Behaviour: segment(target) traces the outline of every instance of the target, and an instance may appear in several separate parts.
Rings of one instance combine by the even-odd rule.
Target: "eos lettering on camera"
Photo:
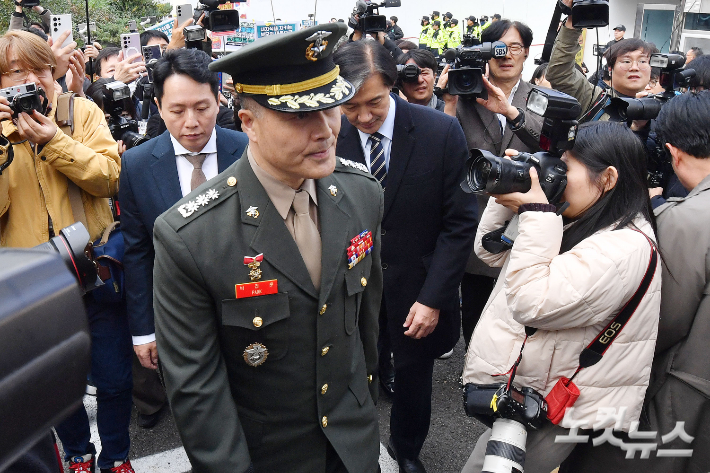
[[[398,77],[398,81],[405,83],[414,83],[418,82],[420,75],[422,71],[416,64],[407,64],[403,65],[397,65]]]
[[[372,33],[382,32],[386,31],[386,26],[387,18],[383,15],[379,15],[379,7],[401,7],[401,0],[385,0],[382,4],[373,3],[369,0],[357,0],[356,5],[348,22],[348,26],[367,34]],[[357,15],[358,20],[354,19]]]
[[[455,49],[448,49],[444,54],[445,61],[453,65],[448,74],[448,92],[452,95],[462,95],[470,97],[487,99],[488,95],[482,79],[485,71],[486,63],[492,58],[504,58],[507,54],[507,45],[500,41],[488,42],[476,45],[466,46],[461,46]]]
[[[215,32],[235,30],[239,28],[239,12],[236,10],[220,10],[219,6],[230,2],[230,0],[200,0],[200,2],[194,11],[193,20],[196,25],[203,13],[205,14],[203,25],[211,31]],[[240,3],[241,0],[232,0],[231,3]]]
[[[24,112],[30,114],[35,110],[42,114],[46,112],[45,101],[46,96],[42,88],[37,88],[34,83],[27,83],[6,88],[0,90],[0,97],[4,97],[8,100],[10,108],[13,110],[13,118],[16,118],[18,114]]]
[[[138,133],[138,122],[132,117],[126,117],[122,115],[126,110],[124,103],[125,100],[130,100],[130,89],[127,85],[119,81],[115,81],[105,85],[106,97],[104,100],[104,112],[109,114],[108,125],[113,138],[117,141],[122,140],[127,149],[137,146],[149,140],[149,138]]]

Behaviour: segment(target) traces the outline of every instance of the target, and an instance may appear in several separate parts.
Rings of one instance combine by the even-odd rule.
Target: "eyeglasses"
[[[625,70],[629,70],[632,66],[635,61],[638,66],[639,70],[648,70],[651,68],[649,60],[650,59],[644,58],[634,61],[628,58],[624,58],[616,61],[616,63],[620,69]]]
[[[513,43],[509,45],[507,45],[508,52],[509,52],[514,56],[520,55],[523,51],[524,50],[524,46],[522,44],[518,43]]]
[[[16,83],[20,83],[26,80],[30,73],[33,73],[36,77],[41,78],[45,78],[53,75],[54,70],[54,66],[46,63],[46,67],[41,69],[35,69],[31,68],[23,69],[13,69],[7,72],[5,72],[2,74],[8,76],[10,80]]]

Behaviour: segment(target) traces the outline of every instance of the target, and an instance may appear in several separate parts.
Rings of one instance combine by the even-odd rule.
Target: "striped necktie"
[[[371,147],[370,152],[370,167],[371,173],[380,183],[384,190],[387,176],[386,162],[382,140],[384,136],[376,132],[370,136]]]

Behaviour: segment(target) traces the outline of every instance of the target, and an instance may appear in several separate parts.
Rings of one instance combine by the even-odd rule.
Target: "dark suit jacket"
[[[460,97],[457,106],[457,116],[465,133],[468,149],[478,148],[488,151],[497,156],[502,156],[506,149],[515,149],[522,152],[534,153],[540,150],[538,145],[543,121],[542,117],[526,111],[525,124],[524,128],[514,133],[507,124],[501,137],[500,125],[496,115],[472,99]],[[491,268],[481,261],[475,254],[471,246],[465,272],[495,277],[499,274],[501,268]],[[521,80],[520,84],[511,105],[526,110],[528,95],[532,87],[529,83]],[[478,194],[479,218],[485,208],[489,197]]]
[[[456,119],[426,107],[410,104],[395,96],[396,106],[395,122],[385,194],[382,233],[384,281],[383,303],[386,309],[395,362],[399,367],[421,357],[436,357],[446,352],[454,346],[460,335],[460,320],[458,288],[477,228],[477,209],[476,200],[462,191],[459,185],[463,178],[464,165],[468,154],[464,135]],[[416,340],[404,335],[403,324],[412,305],[417,302],[442,311],[435,331],[424,339]],[[339,156],[361,163],[365,161],[358,131],[343,117],[336,152]]]
[[[349,472],[368,473],[378,471],[379,441],[377,414],[373,401],[377,400],[377,353],[378,319],[382,286],[379,233],[383,199],[380,186],[370,174],[339,164],[333,174],[317,181],[318,209],[322,247],[322,274],[320,291],[316,291],[295,241],[256,176],[245,157],[177,203],[155,221],[155,292],[156,335],[170,404],[187,453],[195,472],[244,472],[252,461],[257,472],[324,472],[327,447],[331,444]],[[235,285],[249,282],[249,269],[243,263],[244,256],[264,255],[262,281],[276,280],[279,293],[235,299]],[[350,270],[347,266],[347,250],[351,239],[366,229],[373,232],[374,250]],[[258,342],[269,351],[262,365],[248,365],[245,350]],[[178,206],[204,195],[219,195],[184,218]]]
[[[125,242],[124,266],[127,304],[131,334],[135,336],[154,334],[152,295],[153,289],[153,262],[154,258],[153,237],[153,224],[158,216],[182,198],[175,156],[169,132],[167,132],[135,148],[127,151],[122,155],[119,197],[121,227]],[[217,127],[217,156],[219,173],[241,157],[248,142],[247,136],[242,133]]]

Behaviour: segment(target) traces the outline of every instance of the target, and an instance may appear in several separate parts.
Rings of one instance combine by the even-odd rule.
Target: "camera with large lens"
[[[126,109],[124,103],[126,99],[130,100],[130,89],[127,85],[119,81],[115,81],[105,85],[104,104],[104,112],[110,115],[108,121],[108,126],[114,140],[122,140],[127,149],[137,146],[149,140],[149,138],[138,133],[138,122],[133,117],[128,118],[122,115]]]
[[[232,31],[239,28],[239,12],[236,10],[220,10],[219,6],[230,2],[230,0],[201,0],[195,9],[193,18],[196,25],[203,13],[205,15],[203,23],[208,30],[215,32],[228,31]],[[241,0],[232,1],[231,3],[240,3]]]
[[[513,192],[528,192],[531,187],[530,168],[536,168],[540,185],[550,204],[563,208],[561,200],[567,183],[567,166],[560,158],[564,152],[574,146],[578,124],[576,118],[581,112],[581,106],[576,99],[568,95],[554,90],[534,87],[528,96],[527,111],[544,117],[539,144],[543,151],[533,154],[521,153],[511,158],[498,157],[487,151],[479,149],[472,149],[466,164],[466,179],[460,184],[465,193],[492,194],[505,194]],[[507,225],[483,236],[482,245],[489,253],[498,254],[511,248],[517,236],[517,216]]]
[[[44,250],[58,253],[69,270],[76,278],[81,289],[85,293],[91,291],[104,284],[98,275],[97,268],[92,256],[92,245],[89,233],[81,222],[77,222],[67,227],[60,230],[58,234],[47,242],[36,246],[35,249]]]
[[[527,429],[537,430],[543,427],[547,421],[547,402],[541,394],[532,388],[526,387],[518,389],[510,382],[501,384],[479,385],[470,383],[465,385],[463,393],[464,409],[467,415],[478,419],[493,429],[488,443],[482,471],[493,473],[510,473],[524,470]]]
[[[366,34],[382,32],[386,31],[386,26],[387,20],[386,16],[379,14],[379,7],[401,7],[401,0],[385,0],[382,4],[373,3],[369,0],[357,0],[357,1],[347,25],[352,28],[361,31]],[[357,15],[358,19],[354,19]]]
[[[25,112],[31,115],[35,110],[42,114],[46,113],[46,95],[43,89],[39,88],[33,83],[27,83],[13,86],[0,90],[0,97],[4,97],[8,100],[10,108],[13,110],[13,118],[17,118],[18,114]]]
[[[403,65],[397,65],[398,77],[398,81],[404,83],[417,83],[420,75],[422,71],[416,64],[405,64]]]
[[[445,61],[453,65],[448,73],[448,92],[452,95],[462,95],[470,97],[487,99],[488,95],[483,80],[486,65],[489,60],[495,58],[504,58],[507,54],[507,45],[500,41],[468,46],[461,46],[455,49],[449,49],[444,53]]]
[[[563,4],[561,0],[558,1],[561,12],[567,15],[572,15],[573,28],[594,28],[608,26],[609,22],[609,0],[574,0],[571,8]]]

